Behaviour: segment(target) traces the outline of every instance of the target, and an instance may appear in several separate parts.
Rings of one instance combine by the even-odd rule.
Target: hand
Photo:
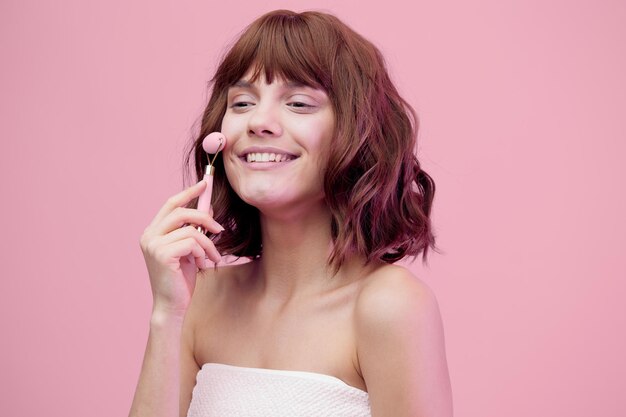
[[[153,296],[153,314],[156,310],[172,315],[183,317],[186,311],[193,293],[198,268],[206,268],[205,255],[214,262],[219,262],[221,258],[212,241],[205,235],[197,230],[197,225],[203,226],[208,232],[219,233],[224,229],[212,218],[211,214],[199,210],[183,207],[190,201],[201,194],[208,184],[204,180],[169,198],[145,230],[140,240],[140,244],[148,270]]]

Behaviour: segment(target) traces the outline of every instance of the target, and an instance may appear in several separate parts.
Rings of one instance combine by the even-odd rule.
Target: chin
[[[240,194],[240,198],[248,204],[255,207],[265,214],[275,214],[284,213],[289,217],[296,212],[302,212],[307,211],[323,203],[323,194],[319,195],[306,195],[295,193],[291,193],[285,192],[278,194],[275,187],[270,190],[255,190],[255,192],[248,192]]]
[[[294,196],[284,195],[278,195],[275,189],[270,190],[259,190],[252,192],[245,192],[240,194],[241,199],[248,204],[258,208],[261,210],[265,208],[278,208],[282,206],[288,206],[294,203]]]

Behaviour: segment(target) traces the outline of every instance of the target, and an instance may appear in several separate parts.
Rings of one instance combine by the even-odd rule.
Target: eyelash
[[[297,104],[300,106],[295,106],[295,108],[303,109],[307,108],[311,108],[316,107],[303,102],[292,102],[288,104]],[[240,106],[240,104],[251,104],[253,103],[242,101],[240,102],[235,102],[229,107],[237,109],[238,108],[241,109],[249,107],[247,106]]]
[[[306,103],[302,102],[293,102],[288,104],[300,104],[303,106],[297,106],[295,107],[302,108],[306,108],[315,107],[312,105],[310,105]]]

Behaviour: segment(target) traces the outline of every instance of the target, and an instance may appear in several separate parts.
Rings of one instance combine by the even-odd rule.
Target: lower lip
[[[287,166],[299,158],[296,158],[286,161],[276,162],[248,162],[244,158],[240,158],[240,160],[245,167],[254,170],[268,170],[281,168]]]

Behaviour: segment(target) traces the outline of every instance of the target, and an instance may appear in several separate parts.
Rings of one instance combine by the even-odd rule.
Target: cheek
[[[233,155],[229,153],[225,153],[223,156],[225,157],[224,162],[224,170],[228,181],[235,192],[239,193],[238,191],[239,177],[233,163],[231,159]]]
[[[228,140],[233,136],[235,136],[241,129],[243,125],[240,120],[235,118],[227,112],[222,119],[221,127],[220,128],[220,132],[224,134]]]
[[[328,128],[319,136],[315,138],[315,142],[314,145],[315,149],[314,156],[316,164],[320,170],[324,170],[327,165],[332,147],[333,135],[334,133],[332,129]]]
[[[234,127],[232,118],[224,117],[220,128],[220,132],[225,135],[227,143],[226,147],[221,154],[224,162],[224,169],[230,184],[234,186],[234,182],[237,178],[235,165],[238,159],[234,151],[236,147],[238,137],[240,136]]]

